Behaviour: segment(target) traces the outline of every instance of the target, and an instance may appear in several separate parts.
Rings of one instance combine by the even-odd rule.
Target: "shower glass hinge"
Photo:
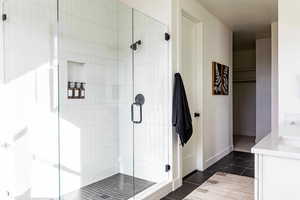
[[[140,40],[137,41],[130,46],[131,49],[135,51],[138,49],[138,46],[142,45],[142,41]]]
[[[168,164],[166,165],[165,166],[165,172],[169,172],[171,170],[171,166]]]
[[[7,14],[2,14],[2,21],[6,21],[7,19]]]
[[[169,33],[165,33],[165,40],[168,41],[169,41],[171,36],[170,35]]]

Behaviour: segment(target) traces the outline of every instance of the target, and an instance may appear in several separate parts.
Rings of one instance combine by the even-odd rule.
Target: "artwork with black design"
[[[213,95],[228,95],[229,93],[229,67],[216,62],[213,62],[213,66],[212,64],[213,70],[213,85],[212,89]]]
[[[222,80],[222,91],[223,95],[229,95],[229,67],[224,65],[223,64]]]

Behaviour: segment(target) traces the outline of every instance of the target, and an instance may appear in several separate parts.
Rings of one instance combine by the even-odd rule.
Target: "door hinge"
[[[165,172],[169,172],[171,170],[171,166],[168,164],[166,165],[165,166]]]
[[[6,21],[7,19],[7,14],[2,14],[2,21]]]
[[[169,41],[171,37],[169,33],[165,33],[165,40],[168,41]]]

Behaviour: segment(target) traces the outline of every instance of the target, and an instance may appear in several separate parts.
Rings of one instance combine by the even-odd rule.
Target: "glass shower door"
[[[57,2],[52,0],[45,0],[41,1],[31,0],[26,1],[12,0],[5,1],[1,0],[1,5],[1,42],[0,91],[1,95],[0,104],[0,118],[1,122],[0,145],[0,155],[1,159],[0,174],[0,200],[20,200],[41,199],[48,200],[57,198],[59,194],[58,163],[58,133],[57,80]]]
[[[132,102],[133,91],[132,74],[132,51],[130,47],[132,43],[132,9],[116,0],[60,0],[59,13],[60,35],[59,42],[60,55],[59,62],[59,75],[60,133],[60,190],[61,200],[83,200],[88,199],[125,200],[134,197],[133,146],[133,126],[130,116],[130,106]]]
[[[168,42],[165,37],[167,31],[167,27],[159,22],[145,15],[138,11],[133,10],[134,43],[137,47],[133,50],[134,58],[133,77],[134,83],[134,98],[133,111],[134,133],[134,175],[137,180],[135,184],[136,190],[139,188],[138,179],[146,180],[154,184],[162,183],[168,179],[168,168],[169,160],[168,156],[169,144],[169,87],[168,46]]]

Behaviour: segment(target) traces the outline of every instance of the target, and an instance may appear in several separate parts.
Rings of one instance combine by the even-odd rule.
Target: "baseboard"
[[[221,159],[225,156],[232,152],[233,151],[233,147],[232,145],[228,147],[222,151],[218,153],[214,156],[206,160],[204,165],[205,169],[206,169]]]
[[[162,198],[166,196],[171,192],[172,192],[172,182],[167,182],[169,183],[164,182],[166,183],[162,183],[150,188],[149,190],[144,191],[132,198],[129,200],[157,200]]]
[[[175,180],[174,178],[172,185],[173,191],[177,189],[182,186],[182,178],[176,178]]]
[[[265,136],[260,136],[262,137],[256,137],[255,142],[256,144],[260,142]]]

